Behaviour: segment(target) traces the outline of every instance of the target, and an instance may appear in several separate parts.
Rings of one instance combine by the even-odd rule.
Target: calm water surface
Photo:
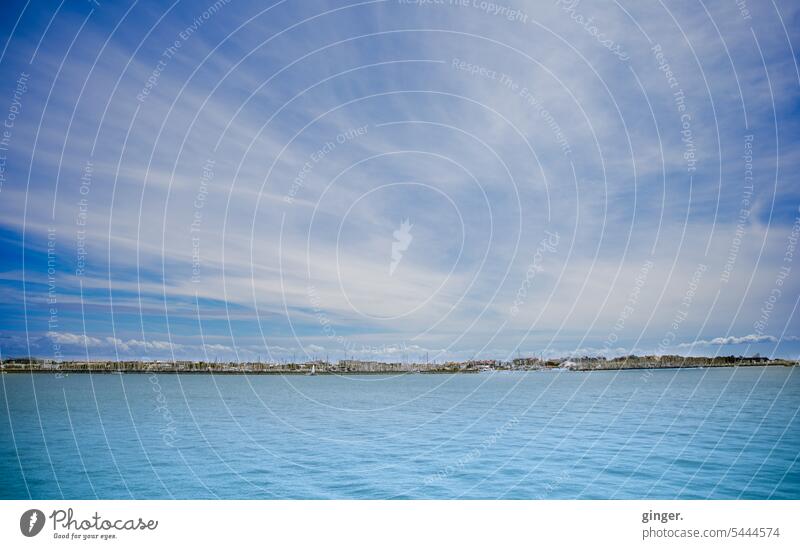
[[[0,498],[720,498],[800,498],[800,371],[796,368],[759,368],[575,373],[571,372],[489,373],[472,375],[336,376],[93,375],[3,374],[0,408]]]

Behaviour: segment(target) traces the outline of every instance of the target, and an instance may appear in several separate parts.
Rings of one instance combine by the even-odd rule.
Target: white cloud
[[[102,340],[81,334],[77,334],[51,331],[47,333],[47,337],[56,343],[68,345],[81,345],[89,347],[96,347],[102,344]]]
[[[715,346],[736,345],[747,344],[770,343],[777,343],[780,341],[796,341],[800,338],[796,336],[786,336],[780,339],[776,336],[768,335],[749,334],[744,336],[734,336],[718,337],[708,340],[700,340],[690,343],[681,343],[678,347],[685,348],[696,346]]]
[[[206,351],[221,352],[229,352],[234,353],[234,348],[220,344],[204,344],[203,346]]]

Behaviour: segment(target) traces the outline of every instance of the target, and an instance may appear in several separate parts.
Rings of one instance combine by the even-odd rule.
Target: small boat
[[[316,375],[315,370],[315,365],[312,365],[312,369],[311,370],[307,375],[311,376],[315,376]]]

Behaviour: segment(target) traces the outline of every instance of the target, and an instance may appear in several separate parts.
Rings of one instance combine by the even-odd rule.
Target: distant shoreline
[[[418,372],[403,372],[389,371],[367,372],[321,372],[313,375],[317,377],[326,376],[369,376],[392,375],[396,376],[417,375],[476,375],[484,373],[541,373],[545,372],[560,373],[582,373],[636,371],[656,371],[746,368],[769,367],[791,368],[798,365],[792,364],[748,364],[710,367],[690,365],[681,367],[670,367],[598,369],[594,370],[587,369],[577,370],[544,369],[538,370],[481,370],[459,371],[433,370]],[[209,370],[200,371],[172,370],[142,370],[120,371],[98,370],[74,370],[19,369],[15,370],[0,370],[1,374],[39,374],[62,375],[66,374],[87,375],[150,375],[154,374],[199,376],[206,375],[242,376],[309,376],[309,374],[301,372]]]
[[[318,361],[303,363],[211,363],[186,361],[162,362],[129,361],[63,362],[59,363],[44,361],[29,362],[5,361],[0,369],[4,373],[95,374],[178,374],[261,375],[371,375],[404,374],[471,374],[485,372],[533,372],[538,371],[581,372],[635,370],[684,369],[771,366],[792,367],[798,365],[797,361],[756,357],[640,357],[631,356],[611,359],[588,357],[577,359],[542,360],[535,358],[519,358],[511,361],[481,360],[462,362],[432,363],[392,363],[346,360],[333,363]]]

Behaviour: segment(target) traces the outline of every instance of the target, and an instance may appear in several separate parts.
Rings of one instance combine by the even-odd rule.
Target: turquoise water
[[[471,375],[335,376],[91,375],[3,374],[0,408],[0,494],[4,498],[754,498],[800,498],[800,372],[797,368],[761,368],[606,372],[494,372]]]

